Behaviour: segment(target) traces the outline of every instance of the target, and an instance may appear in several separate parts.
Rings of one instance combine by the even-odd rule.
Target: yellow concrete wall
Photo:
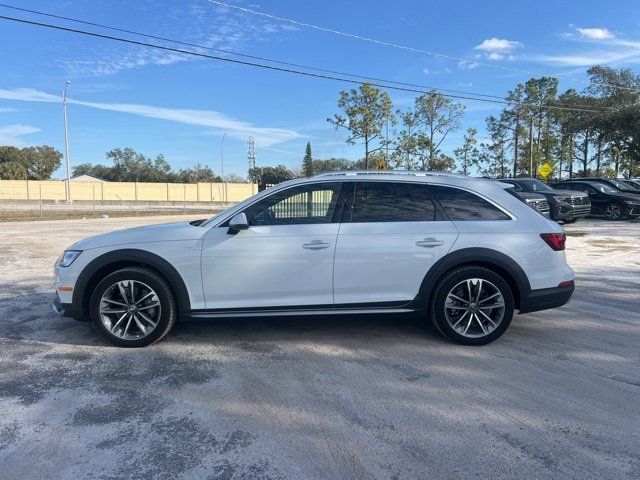
[[[257,185],[238,183],[199,183],[195,184],[122,182],[71,182],[71,199],[78,201],[104,201],[152,202],[157,201],[186,202],[239,202],[257,192]],[[66,197],[65,181],[37,181],[15,180],[0,180],[0,200],[53,200],[64,201]]]

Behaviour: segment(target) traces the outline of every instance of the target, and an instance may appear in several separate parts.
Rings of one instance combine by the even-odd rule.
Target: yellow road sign
[[[538,168],[538,174],[545,178],[553,171],[553,169],[550,164],[545,162],[545,163]]]
[[[380,160],[376,163],[375,168],[377,170],[386,170],[386,164],[384,160]]]

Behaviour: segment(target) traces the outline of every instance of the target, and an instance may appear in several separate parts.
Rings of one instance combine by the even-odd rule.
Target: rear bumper
[[[532,290],[520,300],[520,304],[519,313],[528,313],[548,309],[559,307],[566,304],[572,296],[576,286],[572,283],[571,285],[542,289]]]

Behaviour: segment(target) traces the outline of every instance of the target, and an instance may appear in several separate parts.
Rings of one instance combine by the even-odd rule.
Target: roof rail
[[[419,176],[440,176],[447,177],[470,178],[470,177],[460,174],[444,172],[432,171],[408,170],[347,170],[343,171],[327,172],[315,175],[313,177],[342,176],[361,176],[390,175]]]

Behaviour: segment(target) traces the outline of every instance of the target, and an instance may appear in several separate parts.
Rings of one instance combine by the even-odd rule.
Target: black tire
[[[622,220],[626,216],[625,207],[620,204],[615,202],[611,202],[606,206],[604,210],[604,214],[606,219],[612,221]]]
[[[446,338],[455,343],[467,345],[483,345],[492,342],[501,336],[509,326],[512,320],[514,312],[514,300],[512,291],[507,282],[498,274],[486,268],[475,266],[463,266],[455,269],[446,274],[439,282],[434,291],[429,309],[430,317],[434,325]],[[457,285],[470,279],[481,279],[488,282],[500,292],[504,301],[502,319],[492,331],[482,336],[471,337],[463,335],[454,329],[448,320],[445,311],[445,305],[449,294]]]
[[[90,318],[96,329],[112,344],[122,347],[143,347],[154,343],[165,337],[174,325],[177,319],[177,307],[173,292],[165,279],[156,272],[147,268],[131,267],[113,272],[102,279],[93,291],[90,302]],[[141,338],[125,339],[118,336],[111,332],[103,322],[100,307],[103,295],[118,282],[125,282],[128,281],[140,282],[153,290],[160,305],[156,326],[151,332]]]

